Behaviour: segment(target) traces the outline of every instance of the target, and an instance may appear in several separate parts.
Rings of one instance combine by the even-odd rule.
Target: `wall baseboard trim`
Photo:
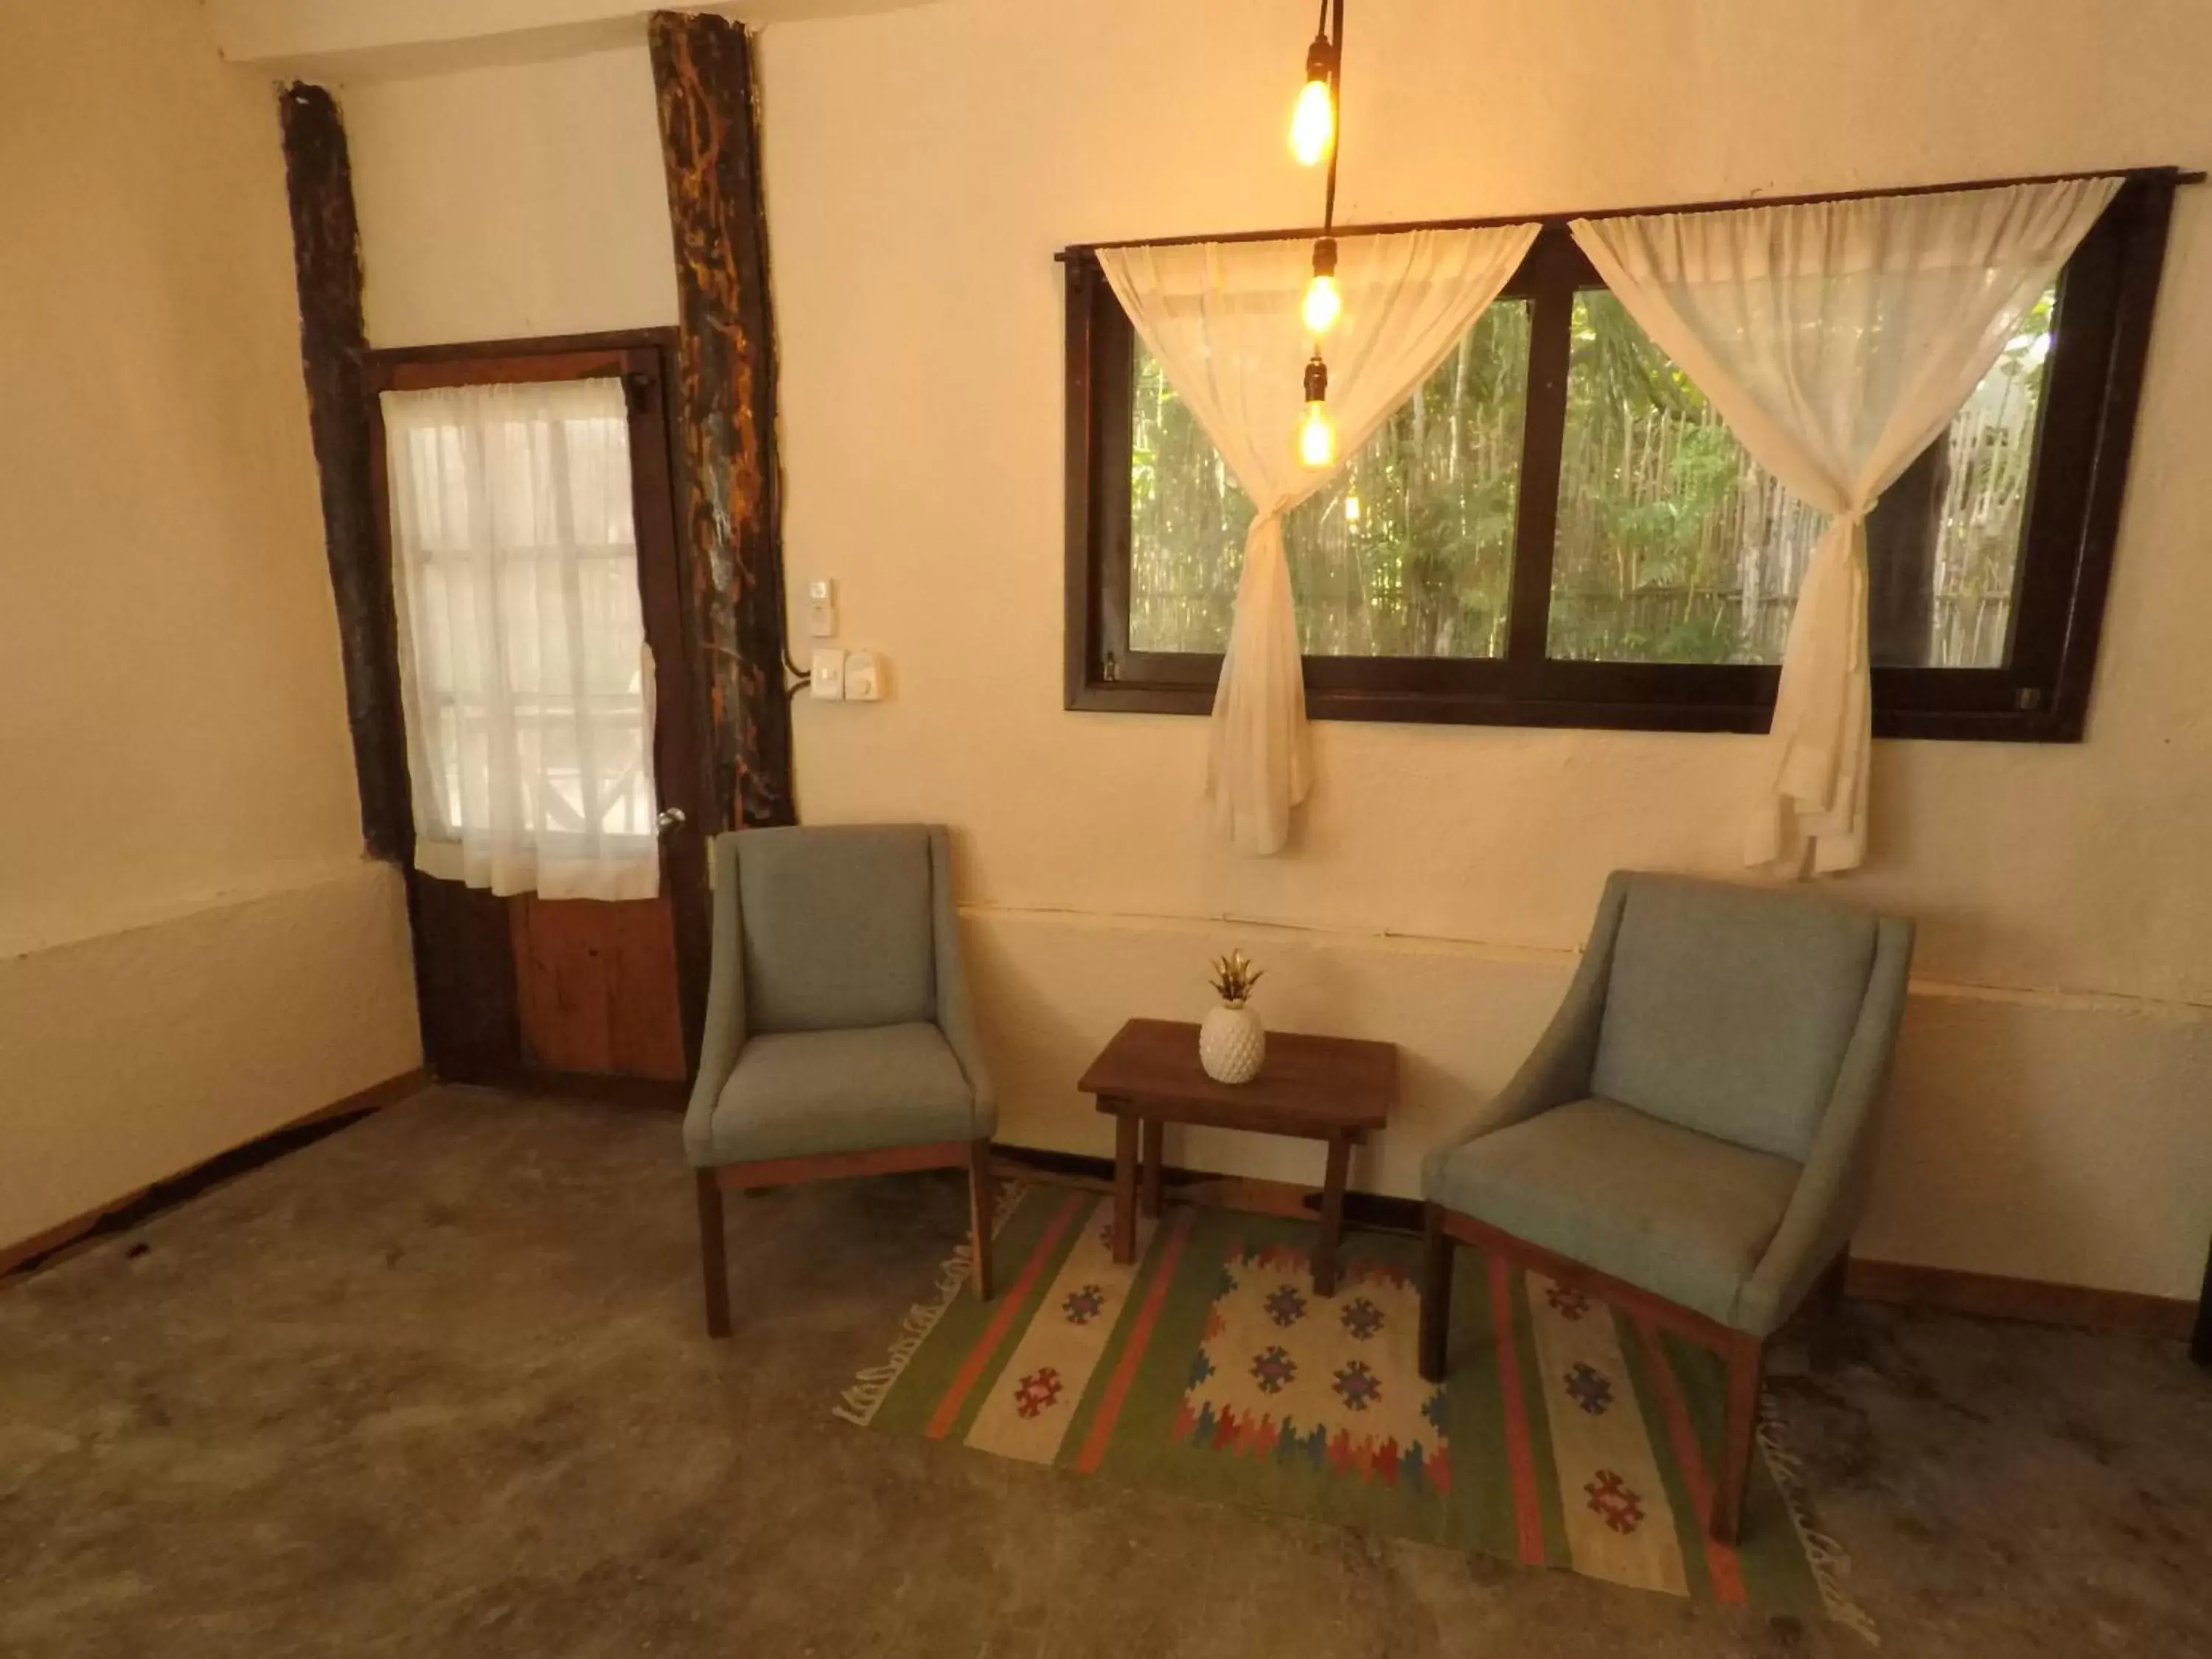
[[[1854,1257],[1849,1264],[1846,1294],[1864,1301],[2130,1336],[2187,1341],[2197,1316],[2197,1304],[2183,1299]],[[213,1187],[297,1150],[429,1086],[428,1074],[418,1067],[309,1111],[241,1146],[30,1237],[0,1246],[0,1279],[29,1273],[66,1249],[125,1231]],[[1164,1185],[1183,1201],[1300,1219],[1315,1213],[1317,1193],[1295,1183],[1170,1167],[1164,1171]],[[1002,1172],[1102,1191],[1114,1188],[1114,1162],[1109,1158],[1000,1144],[992,1152]],[[1353,1191],[1346,1194],[1346,1223],[1362,1229],[1419,1235],[1423,1206],[1418,1200]]]
[[[2197,1318],[2197,1304],[2183,1299],[1917,1265],[1854,1259],[1849,1264],[1845,1293],[1858,1299],[2117,1334],[2186,1341]]]
[[[2197,1305],[2185,1300],[1852,1257],[1849,1267],[1845,1293],[1860,1300],[2118,1334],[2186,1341],[2191,1336]],[[1298,1218],[1313,1213],[1318,1204],[1316,1193],[1291,1183],[1170,1168],[1163,1171],[1165,1188],[1187,1201]],[[993,1149],[997,1163],[1048,1181],[1104,1190],[1113,1187],[1114,1162],[1108,1158],[1000,1145]],[[1422,1231],[1422,1204],[1417,1200],[1351,1191],[1346,1194],[1345,1218],[1349,1226],[1418,1235]]]
[[[39,1233],[0,1246],[0,1280],[33,1271],[64,1251],[96,1238],[121,1232],[218,1184],[303,1147],[365,1116],[417,1093],[429,1084],[428,1073],[418,1066],[302,1114],[257,1137],[162,1180],[131,1191]]]
[[[532,1099],[608,1104],[681,1114],[688,1108],[690,1089],[689,1082],[616,1074],[542,1073],[521,1066],[485,1066],[455,1069],[438,1068],[431,1079],[446,1086],[488,1090],[506,1096]]]

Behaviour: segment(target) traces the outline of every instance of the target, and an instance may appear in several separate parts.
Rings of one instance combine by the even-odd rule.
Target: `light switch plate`
[[[809,636],[818,639],[835,637],[837,632],[835,579],[826,578],[811,579],[806,586],[808,627]]]
[[[882,696],[881,664],[877,653],[869,650],[855,650],[847,654],[844,665],[844,698],[848,701],[876,701]]]
[[[809,684],[810,695],[816,700],[829,701],[842,700],[845,696],[846,655],[841,650],[817,648],[813,653]]]

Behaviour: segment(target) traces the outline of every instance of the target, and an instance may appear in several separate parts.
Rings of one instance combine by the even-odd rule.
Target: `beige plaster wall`
[[[222,53],[230,62],[258,64],[275,72],[319,79],[333,74],[416,75],[468,63],[514,62],[587,49],[609,39],[629,39],[653,9],[717,10],[757,27],[798,19],[890,9],[932,0],[745,0],[742,6],[665,8],[627,0],[204,0]]]
[[[227,899],[155,924],[100,933],[34,953],[0,958],[0,1060],[8,1098],[0,1111],[0,1245],[33,1235],[420,1064],[409,940],[399,874],[392,866],[359,861],[253,896]]]
[[[1240,941],[1273,967],[1261,1001],[1274,1022],[1394,1038],[1408,1051],[1406,1113],[1355,1170],[1375,1190],[1414,1191],[1420,1154],[1508,1078],[1562,989],[1605,872],[1631,864],[1730,874],[1755,744],[1724,737],[1321,725],[1317,791],[1288,856],[1245,862],[1217,847],[1200,817],[1202,722],[1061,711],[1061,313],[1057,247],[1073,240],[1310,223],[1317,181],[1287,161],[1282,133],[1312,14],[1288,0],[951,0],[912,11],[767,28],[761,55],[768,199],[779,320],[791,592],[816,574],[839,579],[844,641],[886,653],[888,702],[796,708],[799,798],[810,820],[926,817],[950,822],[1010,1140],[1097,1153],[1111,1139],[1071,1082],[1127,1014],[1196,1015],[1206,957]],[[1869,1256],[2180,1296],[2193,1295],[2212,1214],[2212,892],[2200,851],[2212,829],[2212,658],[2197,641],[2212,605],[2212,485],[2197,452],[2211,425],[2211,223],[2201,193],[2181,205],[2087,744],[2074,748],[1879,744],[1874,859],[1842,891],[1919,917],[1923,941],[1875,1207],[1860,1243]],[[2212,159],[2199,90],[2212,74],[2212,33],[2192,0],[1778,3],[1404,0],[1352,9],[1342,215],[1350,221],[1530,211]],[[379,343],[670,321],[665,210],[641,46],[581,59],[346,88]],[[1170,1150],[1190,1164],[1261,1174],[1310,1175],[1305,1150],[1197,1135]],[[500,131],[532,133],[556,164],[532,173],[486,154]]]
[[[383,346],[530,337],[674,324],[677,295],[651,68],[640,24],[634,44],[550,61],[340,86],[366,257],[365,319],[372,343]]]
[[[363,862],[331,603],[308,441],[275,100],[265,79],[222,66],[198,8],[156,0],[0,10],[0,497],[9,507],[0,527],[0,1245],[29,1235],[420,1062],[400,895],[391,872]]]
[[[926,816],[951,822],[1016,1139],[1099,1152],[1109,1138],[1069,1085],[1125,1013],[1196,1014],[1206,957],[1240,940],[1273,967],[1261,1000],[1273,1020],[1396,1038],[1410,1054],[1408,1109],[1359,1172],[1381,1190],[1413,1191],[1420,1151],[1504,1081],[1557,995],[1606,871],[1626,864],[1730,873],[1756,746],[1746,738],[1329,724],[1316,727],[1318,790],[1287,856],[1245,862],[1215,845],[1198,811],[1203,722],[1061,712],[1061,295],[1053,250],[1073,240],[1311,223],[1318,181],[1288,161],[1282,134],[1311,14],[1275,1],[1043,5],[955,0],[892,15],[769,29],[763,52],[767,181],[780,323],[790,579],[839,578],[846,638],[886,653],[896,690],[883,705],[798,707],[799,795],[809,819]],[[2212,892],[2203,857],[2212,820],[2212,659],[2197,641],[2212,605],[2212,483],[2197,454],[2212,420],[2206,203],[2194,193],[2180,207],[2087,744],[2066,749],[1887,743],[1877,748],[1873,859],[1839,890],[1919,917],[1923,940],[1881,1180],[1861,1248],[1881,1257],[2163,1293],[2193,1294],[2212,1218]],[[1340,215],[1349,222],[1653,203],[2210,158],[2199,91],[2212,71],[2212,27],[2192,3],[1405,3],[1352,9]],[[1183,1150],[1196,1163],[1287,1175],[1311,1158],[1259,1143],[1206,1140]]]

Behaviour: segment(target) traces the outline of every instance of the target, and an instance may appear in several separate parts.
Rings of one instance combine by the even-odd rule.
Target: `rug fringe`
[[[1872,1619],[1849,1595],[1840,1580],[1849,1571],[1849,1559],[1839,1542],[1816,1526],[1802,1462],[1790,1446],[1786,1427],[1773,1395],[1761,1391],[1756,1437],[1775,1482],[1781,1493],[1830,1620],[1855,1632],[1874,1646],[1881,1646],[1881,1638]]]
[[[901,1334],[893,1341],[884,1363],[862,1368],[831,1409],[834,1416],[861,1426],[867,1425],[919,1348],[969,1280],[973,1266],[973,1243],[964,1238],[939,1266],[938,1276],[931,1300],[910,1306],[902,1321]],[[1024,1189],[1019,1182],[998,1182],[992,1228],[995,1237]]]

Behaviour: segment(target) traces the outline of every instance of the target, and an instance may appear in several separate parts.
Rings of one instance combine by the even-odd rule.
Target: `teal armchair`
[[[969,1170],[974,1286],[980,1298],[990,1298],[991,1145],[997,1116],[961,962],[945,830],[937,825],[768,828],[716,836],[712,966],[702,1056],[684,1127],[684,1148],[695,1170],[708,1333],[726,1337],[730,1318],[721,1194],[819,1179],[941,1167]]]
[[[1422,1375],[1437,1381],[1445,1374],[1454,1243],[1475,1243],[1649,1317],[1723,1352],[1729,1366],[1723,1466],[1708,1520],[1714,1536],[1735,1540],[1748,1469],[1765,1342],[1824,1277],[1838,1286],[1871,1170],[1879,1103],[1905,996],[1913,927],[1805,893],[1620,872],[1608,879],[1583,958],[1559,1012],[1520,1071],[1456,1142],[1431,1152],[1423,1167],[1427,1243],[1420,1349]]]

